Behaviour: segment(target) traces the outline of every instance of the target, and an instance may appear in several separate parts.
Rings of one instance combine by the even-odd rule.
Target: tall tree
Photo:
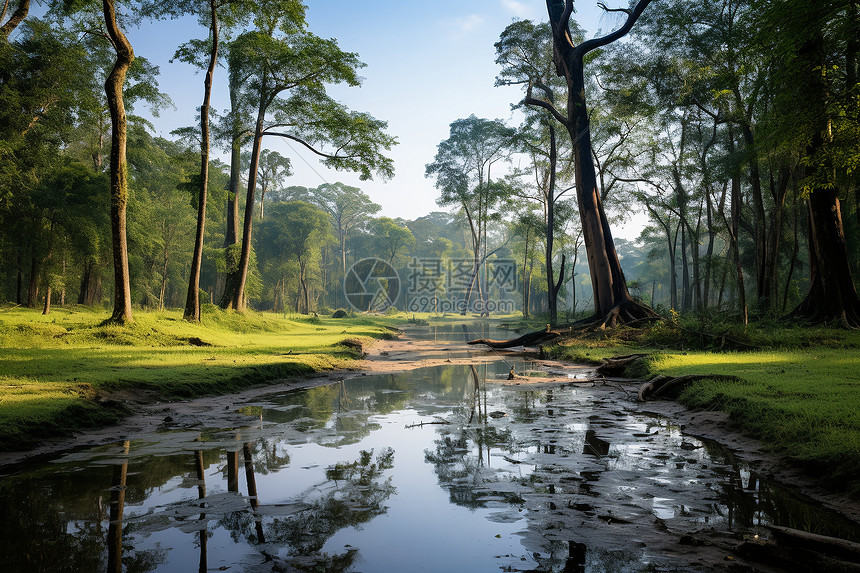
[[[135,57],[131,43],[117,24],[115,0],[103,0],[104,20],[108,36],[116,52],[116,62],[105,83],[105,89],[111,116],[110,184],[112,237],[115,285],[114,286],[114,306],[110,321],[123,323],[132,321],[131,292],[128,258],[126,219],[128,196],[127,163],[126,156],[127,130],[127,121],[123,98],[123,89],[127,72]]]
[[[425,177],[436,176],[436,187],[442,192],[436,202],[441,206],[455,205],[460,208],[468,224],[472,258],[472,267],[466,286],[461,314],[466,314],[480,269],[487,256],[487,231],[490,221],[500,218],[496,209],[500,200],[506,193],[507,189],[492,180],[492,166],[510,156],[513,147],[515,132],[499,120],[486,120],[472,115],[468,118],[457,120],[450,125],[450,137],[439,144],[434,161],[426,166]]]
[[[381,206],[373,202],[370,197],[358,188],[338,182],[332,184],[322,184],[311,192],[311,200],[324,209],[330,214],[336,233],[340,249],[342,277],[346,275],[346,264],[347,242],[351,231],[370,220],[371,216],[381,211]]]
[[[844,88],[840,85],[845,77],[832,72],[834,56],[845,53],[844,29],[837,25],[853,5],[847,0],[833,0],[829,2],[802,1],[762,4],[764,34],[772,38],[775,49],[783,56],[784,66],[778,69],[782,97],[777,100],[778,108],[796,107],[802,101],[803,111],[794,118],[794,128],[799,136],[795,141],[804,147],[804,186],[807,196],[810,260],[810,290],[803,302],[795,310],[793,315],[817,322],[834,321],[848,328],[860,328],[860,304],[849,261],[839,196],[845,178],[839,172],[850,174],[855,161],[845,147],[857,153],[856,141],[841,139],[856,130],[858,120],[855,95],[856,86]],[[833,34],[832,30],[839,30],[843,34]]]
[[[532,21],[517,21],[505,28],[496,44],[496,63],[503,66],[495,85],[522,85],[526,87],[526,98],[518,107],[525,103],[538,110],[537,114],[529,114],[526,124],[521,131],[521,141],[532,159],[536,184],[539,190],[539,201],[543,208],[544,218],[545,251],[544,256],[546,273],[547,295],[550,323],[557,324],[557,302],[564,275],[565,258],[563,253],[557,280],[553,264],[555,255],[554,248],[556,226],[556,205],[572,187],[558,189],[558,146],[554,120],[543,107],[529,102],[535,89],[539,91],[547,101],[553,104],[564,96],[566,85],[556,76],[552,61],[553,47],[553,38],[545,26],[536,26]],[[577,27],[574,31],[578,42],[583,33]]]
[[[639,0],[632,9],[619,9],[611,10],[625,13],[627,17],[619,29],[607,35],[575,44],[570,29],[570,18],[573,12],[573,0],[546,0],[554,43],[554,59],[557,74],[567,81],[567,106],[561,111],[551,101],[537,97],[528,98],[527,103],[545,108],[566,128],[573,144],[577,195],[594,295],[595,317],[605,326],[618,324],[655,316],[652,310],[634,301],[629,292],[613,241],[610,228],[602,204],[593,162],[585,91],[584,62],[586,55],[619,39],[628,33],[651,0]]]
[[[203,100],[200,110],[200,146],[201,164],[199,182],[199,194],[197,202],[197,221],[195,239],[184,316],[185,320],[197,323],[200,319],[200,275],[202,263],[209,178],[210,132],[210,104],[213,78],[218,59],[220,39],[220,12],[226,12],[227,24],[235,24],[241,12],[249,7],[248,3],[241,0],[191,0],[191,5],[187,7],[181,2],[174,4],[174,9],[195,11],[203,18],[207,15],[209,33],[208,50],[208,59],[204,81],[204,91]],[[177,55],[181,60],[195,62],[201,47],[199,41],[191,41],[179,49]]]
[[[245,308],[245,286],[250,258],[252,223],[259,162],[264,136],[277,136],[298,143],[321,157],[324,164],[330,167],[359,171],[361,179],[368,179],[374,171],[385,177],[393,175],[393,163],[381,153],[395,143],[395,139],[385,133],[386,124],[366,114],[351,111],[328,96],[325,90],[327,84],[344,83],[353,87],[361,84],[356,70],[363,65],[355,54],[341,51],[334,40],[324,40],[307,31],[304,16],[305,7],[299,1],[273,0],[257,4],[256,29],[243,34],[236,39],[230,50],[231,66],[253,71],[243,88],[243,98],[255,103],[256,109],[245,208],[241,254],[235,278],[221,305],[241,311]]]

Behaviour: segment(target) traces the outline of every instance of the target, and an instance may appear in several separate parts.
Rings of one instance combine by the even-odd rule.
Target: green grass
[[[105,400],[124,391],[127,396],[146,396],[150,399],[176,399],[231,392],[276,379],[337,368],[348,368],[358,354],[354,346],[341,344],[349,338],[365,342],[391,334],[388,326],[398,319],[361,317],[337,319],[250,312],[243,315],[206,306],[202,325],[181,321],[181,312],[135,312],[135,322],[129,326],[101,325],[109,314],[105,311],[79,307],[56,308],[46,317],[36,310],[17,308],[0,309],[0,449],[20,449],[48,436],[66,433],[74,429],[114,422],[126,412],[116,402]]]
[[[670,375],[719,373],[737,376],[744,382],[704,380],[691,385],[679,397],[680,402],[694,409],[719,409],[727,412],[749,433],[759,438],[770,449],[838,485],[860,479],[860,350],[817,348],[763,352],[717,354],[713,353],[666,354],[652,358],[649,365],[652,370]]]
[[[702,338],[664,324],[634,336],[621,330],[586,339],[575,339],[550,349],[555,357],[582,361],[638,352],[651,352],[650,356],[628,368],[628,375],[642,378],[659,373],[673,376],[718,374],[736,376],[740,381],[706,379],[691,384],[678,396],[680,402],[694,409],[726,411],[743,431],[761,440],[768,449],[796,463],[834,487],[851,489],[854,495],[860,495],[860,333],[828,328],[751,328],[726,335],[745,346],[762,348],[752,351],[680,350],[722,342],[721,337]]]

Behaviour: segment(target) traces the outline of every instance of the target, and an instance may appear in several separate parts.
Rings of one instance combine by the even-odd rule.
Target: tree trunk
[[[46,290],[46,294],[44,302],[43,310],[42,315],[46,315],[50,313],[51,303],[52,289],[50,285],[48,285]]]
[[[629,293],[599,193],[594,165],[591,156],[591,143],[588,111],[586,106],[583,57],[590,51],[610,43],[626,35],[650,0],[639,0],[620,29],[604,37],[586,41],[576,46],[572,44],[568,21],[573,10],[573,0],[547,0],[547,6],[554,39],[554,54],[558,75],[566,77],[568,88],[567,117],[558,117],[567,129],[573,145],[576,189],[594,295],[595,315],[605,327],[656,315],[652,310],[635,302]]]
[[[793,316],[802,317],[814,322],[835,321],[847,328],[860,328],[860,301],[853,280],[837,191],[832,184],[824,187],[816,177],[821,175],[817,161],[811,160],[806,165],[806,174],[813,186],[807,200],[809,218],[810,290],[806,298],[793,312]],[[825,58],[824,35],[821,30],[814,30],[806,41],[799,46],[797,55],[800,71],[807,80],[805,94],[809,113],[819,120],[812,127],[812,139],[806,151],[807,158],[814,158],[822,146],[830,128],[827,112],[827,103],[830,93],[823,74]]]
[[[237,274],[238,278],[231,293],[229,307],[242,313],[246,308],[246,302],[245,289],[249,268],[251,244],[251,237],[254,208],[254,199],[262,140],[262,136],[265,113],[264,102],[266,98],[262,97],[255,128],[248,178],[248,182],[244,214],[243,233],[241,251]]]
[[[209,112],[213,77],[218,55],[218,37],[219,33],[216,6],[216,0],[210,0],[209,4],[210,12],[210,31],[212,35],[212,46],[209,63],[204,82],[204,96],[201,108],[201,167],[200,186],[198,202],[197,224],[194,249],[184,315],[184,319],[191,322],[199,322],[201,318],[199,294],[200,288],[200,279],[208,187],[210,139],[209,126]]]
[[[527,285],[528,285],[527,276],[527,270],[529,247],[530,229],[528,226],[526,229],[525,243],[522,272],[523,276],[523,290],[522,294],[523,302],[523,314],[524,318],[528,318],[529,316]]]
[[[744,326],[748,325],[748,310],[745,295],[745,289],[743,271],[740,260],[739,242],[738,238],[741,216],[742,204],[740,178],[739,174],[734,174],[731,179],[731,225],[726,221],[725,212],[721,209],[721,214],[729,231],[730,242],[736,274],[736,283],[738,294],[738,306]],[[734,154],[735,149],[733,132],[730,127],[728,137],[730,154]]]
[[[105,89],[112,121],[110,163],[111,224],[115,283],[114,308],[110,321],[123,323],[132,321],[131,294],[128,260],[126,228],[126,215],[128,196],[128,188],[126,154],[126,117],[123,98],[123,87],[127,71],[134,60],[134,54],[131,44],[117,25],[114,0],[103,0],[103,9],[106,27],[117,56],[114,66],[105,83]]]
[[[690,279],[689,267],[687,253],[687,243],[686,226],[683,220],[679,222],[681,229],[681,247],[682,277],[682,302],[681,311],[686,312],[691,309],[692,299],[692,293]]]
[[[7,38],[11,33],[23,20],[28,14],[30,2],[29,0],[19,0],[18,7],[13,13],[8,21],[0,27],[0,37]]]
[[[745,295],[745,289],[742,265],[741,266],[737,237],[734,229],[730,232],[731,252],[736,274],[736,287],[738,299],[738,309],[741,315],[742,321],[745,326],[748,324],[748,312]]]
[[[766,290],[765,295],[766,308],[773,311],[777,309],[779,298],[778,269],[779,265],[779,246],[782,236],[783,219],[786,193],[790,174],[787,168],[783,166],[780,170],[776,183],[771,179],[771,189],[774,202],[769,228],[767,232],[767,249],[763,273]]]
[[[554,227],[555,214],[554,210],[555,202],[557,151],[555,127],[550,124],[549,128],[550,136],[550,147],[549,166],[550,172],[549,185],[545,199],[546,205],[546,220],[545,257],[547,292],[547,300],[550,324],[554,326],[558,323],[557,312],[557,301],[564,274],[564,255],[562,255],[562,262],[558,280],[556,282],[553,265]]]
[[[241,162],[241,149],[242,135],[238,126],[234,126],[234,131],[232,135],[230,173],[230,186],[228,194],[225,239],[224,243],[226,268],[224,289],[220,305],[224,309],[233,308],[233,294],[238,286],[239,276],[235,248],[238,238],[239,204],[239,189]],[[231,113],[236,114],[239,103],[239,88],[232,80],[229,87],[231,107]]]
[[[35,308],[37,303],[39,291],[39,286],[38,282],[40,271],[40,265],[36,256],[31,256],[31,265],[28,283],[27,307],[31,308]]]
[[[785,283],[783,293],[782,310],[784,313],[787,306],[789,291],[796,263],[799,250],[799,237],[798,208],[796,200],[793,210],[793,235],[792,252],[790,260],[790,264]]]
[[[791,315],[802,317],[814,322],[836,321],[843,326],[849,328],[860,328],[860,300],[854,285],[847,252],[847,248],[842,221],[840,203],[835,190],[818,188],[813,190],[807,201],[809,216],[810,282],[811,286],[806,298],[794,311]]]

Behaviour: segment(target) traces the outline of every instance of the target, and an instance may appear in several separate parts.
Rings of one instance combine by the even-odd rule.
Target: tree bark
[[[554,57],[558,74],[567,80],[568,90],[567,115],[563,116],[553,107],[553,115],[565,125],[571,138],[574,151],[576,189],[594,295],[595,314],[607,327],[656,314],[652,310],[635,302],[629,293],[599,193],[594,165],[591,156],[591,145],[589,119],[586,105],[584,75],[584,58],[587,53],[610,43],[627,34],[651,0],[639,0],[632,10],[625,10],[627,18],[623,26],[614,33],[573,46],[569,29],[569,20],[573,10],[573,0],[547,0],[547,6],[554,39]]]
[[[7,38],[11,33],[23,20],[28,14],[30,2],[29,0],[20,0],[17,8],[8,21],[0,27],[0,37]]]
[[[52,289],[49,284],[46,289],[46,294],[44,302],[43,310],[42,314],[45,315],[50,314],[51,304]]]
[[[840,203],[835,190],[818,188],[813,190],[807,201],[809,222],[810,272],[810,290],[803,302],[791,314],[814,322],[835,321],[846,328],[860,328],[860,299],[855,288],[848,258],[847,249],[841,214]]]
[[[233,308],[233,294],[237,288],[239,279],[238,264],[234,247],[238,241],[239,201],[239,190],[242,134],[239,126],[234,125],[231,148],[230,188],[228,193],[227,212],[227,221],[224,244],[226,269],[224,290],[220,306],[225,309]],[[239,87],[231,80],[230,87],[231,113],[235,115],[238,107]]]
[[[557,162],[557,147],[555,127],[550,124],[549,129],[550,134],[549,177],[549,184],[545,198],[546,208],[546,220],[545,257],[547,292],[547,299],[550,324],[554,326],[558,323],[557,314],[557,301],[564,274],[564,256],[563,256],[558,282],[555,278],[553,263],[555,207],[556,170]]]
[[[105,89],[112,122],[110,164],[110,179],[112,240],[115,281],[114,308],[110,321],[123,323],[132,321],[131,294],[128,260],[126,228],[126,215],[128,196],[128,188],[126,154],[127,129],[123,95],[123,88],[126,74],[134,59],[134,54],[131,44],[117,24],[114,0],[103,0],[103,11],[108,34],[117,56],[114,66],[105,83]]]
[[[249,269],[254,202],[257,174],[261,149],[265,112],[264,103],[266,98],[262,98],[255,129],[248,178],[248,182],[244,214],[243,233],[241,251],[237,272],[237,278],[231,293],[228,308],[232,308],[240,312],[244,312],[246,305],[245,287]],[[225,297],[229,294],[225,292]]]
[[[195,243],[185,309],[184,314],[184,319],[191,322],[199,322],[201,318],[199,294],[200,288],[200,279],[208,187],[210,141],[209,116],[212,82],[218,55],[218,21],[215,0],[210,0],[210,31],[212,35],[212,48],[210,54],[209,64],[204,82],[204,96],[201,108],[201,170]]]

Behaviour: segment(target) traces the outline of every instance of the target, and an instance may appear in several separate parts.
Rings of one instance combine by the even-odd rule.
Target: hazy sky
[[[490,119],[498,118],[516,126],[520,119],[512,116],[510,106],[523,97],[519,87],[495,88],[494,82],[497,72],[494,44],[503,30],[514,18],[547,21],[544,0],[433,0],[424,2],[396,0],[307,0],[309,30],[322,37],[336,38],[342,50],[356,52],[367,66],[361,71],[364,81],[360,88],[333,87],[329,93],[352,109],[363,111],[388,122],[389,130],[400,142],[390,151],[395,163],[396,177],[388,181],[360,181],[353,173],[326,170],[311,153],[277,138],[267,138],[265,145],[292,159],[294,173],[288,183],[312,188],[324,182],[341,181],[361,188],[383,207],[382,215],[412,219],[438,209],[434,181],[424,177],[425,165],[433,160],[437,145],[448,136],[450,122],[473,115]],[[192,17],[177,21],[151,23],[126,31],[137,53],[160,67],[160,88],[172,98],[176,108],[164,110],[154,122],[159,135],[170,137],[170,130],[193,123],[202,96],[202,75],[189,65],[169,62],[177,46],[190,37],[205,37],[206,31]],[[604,33],[618,26],[616,15],[604,15],[593,0],[578,0],[574,17],[591,37],[602,28]],[[213,106],[220,111],[227,110],[226,70],[222,67],[215,73]],[[611,0],[609,6],[625,5],[627,0]],[[618,228],[615,235],[628,235]]]

